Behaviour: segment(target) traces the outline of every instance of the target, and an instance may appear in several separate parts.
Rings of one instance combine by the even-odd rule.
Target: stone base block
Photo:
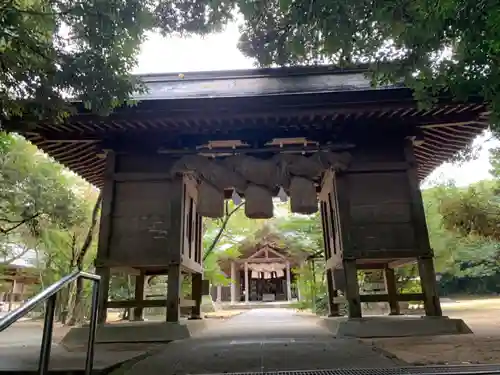
[[[117,344],[140,343],[166,343],[191,337],[191,335],[206,328],[206,321],[202,320],[183,321],[179,323],[161,322],[129,322],[99,325],[97,329],[96,338],[96,344]],[[88,341],[88,336],[89,332],[88,325],[71,329],[62,340],[61,344],[69,348],[84,346]]]
[[[372,338],[391,337],[426,336],[448,335],[455,334],[468,334],[473,333],[462,319],[451,319],[447,317],[424,317],[402,316],[376,316],[359,318],[334,317],[322,318],[320,324],[328,329],[338,337]]]
[[[211,296],[207,295],[202,297],[201,311],[204,313],[206,313],[215,312],[217,309],[217,307],[213,301]]]

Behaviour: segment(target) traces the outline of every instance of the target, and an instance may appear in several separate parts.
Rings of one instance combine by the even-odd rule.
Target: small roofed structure
[[[230,278],[230,286],[217,285],[212,287],[211,291],[212,299],[217,302],[229,302],[233,304],[241,302],[247,303],[252,302],[273,302],[284,301],[289,302],[298,298],[298,292],[295,285],[297,276],[293,269],[301,266],[310,254],[304,251],[292,250],[283,245],[282,239],[276,234],[263,235],[258,241],[249,241],[243,244],[238,257],[231,259],[226,258],[219,261],[222,272]]]
[[[14,260],[10,261],[7,257],[0,258],[0,311],[7,312],[12,310],[24,302],[25,298],[30,295],[29,288],[40,283],[40,277],[36,265],[36,253],[32,250],[25,251],[13,245],[14,250],[18,253],[21,252],[18,258],[14,255]]]

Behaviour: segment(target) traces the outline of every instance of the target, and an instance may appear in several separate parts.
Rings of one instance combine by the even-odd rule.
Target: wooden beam
[[[371,295],[365,294],[359,296],[362,303],[366,303],[385,302],[389,302],[389,294],[373,294]],[[397,301],[401,302],[422,301],[425,299],[422,293],[404,293],[396,295]],[[334,303],[345,303],[347,299],[343,296],[334,298]]]
[[[203,271],[203,266],[200,264],[191,259],[185,258],[185,256],[182,260],[182,269],[191,273],[202,273]]]
[[[106,308],[110,309],[111,308],[117,309],[124,308],[150,308],[165,307],[167,304],[167,299],[152,299],[148,300],[139,301],[133,300],[109,301],[106,304]],[[195,306],[196,302],[194,300],[182,299],[180,301],[180,307],[191,307]]]
[[[345,174],[358,173],[369,173],[392,172],[405,171],[411,166],[406,162],[385,162],[381,163],[373,162],[363,163],[362,167],[354,165],[349,167],[349,169],[344,172]]]

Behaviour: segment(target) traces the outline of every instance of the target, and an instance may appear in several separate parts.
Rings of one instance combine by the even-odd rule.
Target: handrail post
[[[85,367],[85,375],[92,375],[94,357],[95,345],[95,340],[99,308],[99,303],[100,279],[96,280],[93,280],[91,311],[90,321],[89,328],[89,335],[87,347],[87,351]]]
[[[49,371],[49,366],[52,342],[53,331],[55,312],[57,297],[57,293],[70,283],[75,281],[80,278],[91,280],[93,284],[91,315],[91,319],[89,329],[89,337],[85,367],[85,375],[91,375],[93,368],[93,364],[95,348],[94,348],[98,317],[100,288],[101,280],[100,276],[81,271],[75,271],[48,287],[23,305],[6,316],[0,319],[0,332],[7,328],[31,311],[40,303],[46,300],[46,305],[42,340],[39,359],[38,374],[43,375],[47,375]]]
[[[39,362],[38,374],[43,375],[48,374],[51,349],[52,344],[53,324],[54,320],[56,303],[57,296],[58,295],[54,294],[47,299],[43,330],[43,334],[42,338],[40,355]]]

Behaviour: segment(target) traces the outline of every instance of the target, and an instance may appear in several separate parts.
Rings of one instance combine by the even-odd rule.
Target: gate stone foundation
[[[362,318],[330,317],[322,319],[320,324],[332,332],[337,337],[371,338],[425,336],[447,335],[460,334],[469,334],[473,333],[462,319],[451,319],[447,317],[430,317],[396,316],[368,316]]]

